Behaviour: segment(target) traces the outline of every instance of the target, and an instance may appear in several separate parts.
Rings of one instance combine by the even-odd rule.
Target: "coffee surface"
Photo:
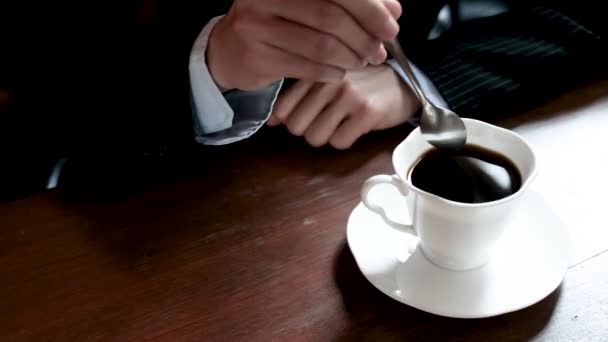
[[[410,177],[412,184],[420,189],[452,201],[467,203],[481,203],[495,201],[506,197],[518,191],[521,186],[521,174],[512,161],[505,156],[478,146],[468,145],[457,151],[450,151],[434,149],[423,155],[410,171]]]

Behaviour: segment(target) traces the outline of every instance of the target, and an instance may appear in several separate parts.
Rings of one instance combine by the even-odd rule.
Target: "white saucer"
[[[374,286],[387,295],[405,304],[427,312],[443,316],[459,318],[478,318],[494,316],[522,309],[540,301],[553,292],[561,283],[568,269],[571,252],[569,233],[565,227],[537,193],[530,189],[521,203],[521,207],[511,219],[508,227],[498,243],[492,259],[485,266],[471,271],[457,272],[442,269],[428,262],[416,246],[417,238],[395,230],[387,225],[378,215],[370,211],[361,203],[354,210],[348,219],[347,236],[349,246],[361,271]],[[384,201],[396,202],[400,200],[390,187],[378,187],[376,195]]]

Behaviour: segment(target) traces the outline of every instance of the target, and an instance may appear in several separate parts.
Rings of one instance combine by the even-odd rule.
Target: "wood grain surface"
[[[360,273],[345,242],[345,226],[348,215],[358,202],[360,185],[371,175],[391,172],[390,156],[393,148],[409,133],[405,127],[372,134],[347,151],[314,149],[280,129],[266,129],[247,142],[207,150],[198,161],[188,163],[161,180],[120,192],[109,190],[100,195],[85,187],[78,192],[49,192],[0,206],[0,341],[14,341],[378,341],[608,341],[608,228],[605,205],[608,192],[608,141],[608,84],[600,84],[571,93],[551,104],[500,123],[522,134],[538,153],[540,173],[534,185],[569,228],[576,253],[563,285],[545,300],[522,311],[487,319],[463,320],[438,317],[403,305],[378,292]]]

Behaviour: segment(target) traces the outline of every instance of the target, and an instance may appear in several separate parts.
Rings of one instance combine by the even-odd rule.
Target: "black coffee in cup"
[[[456,151],[433,149],[425,153],[418,161],[410,171],[410,179],[413,185],[420,189],[449,200],[465,203],[481,203],[495,201],[509,196],[518,191],[521,186],[522,178],[518,169],[512,161],[507,157],[479,146],[467,145],[463,148]]]

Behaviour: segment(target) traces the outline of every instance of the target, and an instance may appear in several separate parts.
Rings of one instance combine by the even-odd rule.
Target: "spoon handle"
[[[391,53],[396,60],[399,65],[403,70],[408,78],[411,82],[416,93],[416,94],[422,103],[425,108],[429,103],[429,102],[421,88],[419,83],[410,65],[409,61],[404,52],[400,44],[396,39],[391,39],[393,40],[385,41],[384,44],[385,48]]]

